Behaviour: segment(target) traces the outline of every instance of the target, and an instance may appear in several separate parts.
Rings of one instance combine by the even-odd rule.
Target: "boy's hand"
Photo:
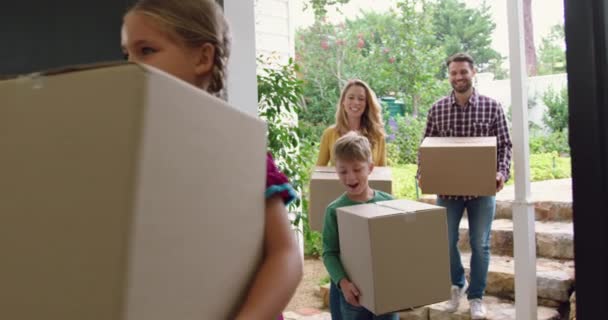
[[[352,305],[358,307],[360,307],[359,300],[358,298],[360,294],[358,289],[355,284],[344,278],[340,282],[340,287],[342,291],[347,302]]]

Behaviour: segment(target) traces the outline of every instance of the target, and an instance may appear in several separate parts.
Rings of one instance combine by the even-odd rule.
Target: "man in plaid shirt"
[[[445,137],[466,137],[497,136],[497,157],[496,190],[500,191],[509,177],[512,144],[505,115],[500,103],[493,99],[479,94],[472,85],[472,80],[476,73],[471,55],[461,53],[451,56],[447,61],[450,83],[453,89],[452,93],[436,102],[429,111],[424,137],[434,136]],[[495,212],[495,196],[478,197],[469,195],[455,196],[438,195],[437,204],[447,209],[451,277],[452,285],[451,298],[448,304],[448,311],[453,312],[458,309],[460,298],[467,292],[472,319],[485,319],[486,310],[482,303],[482,299],[485,288],[490,257],[490,237],[491,227]],[[458,248],[459,226],[465,208],[467,209],[470,243],[472,253],[471,258],[470,287],[467,283]],[[445,165],[449,165],[448,158]]]

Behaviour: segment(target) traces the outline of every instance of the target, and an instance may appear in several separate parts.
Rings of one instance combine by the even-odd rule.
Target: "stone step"
[[[411,311],[400,313],[400,320],[470,320],[470,314],[468,301],[463,298],[457,311],[453,313],[446,312],[446,303],[444,302],[416,309]],[[515,305],[511,302],[487,295],[483,300],[487,310],[486,320],[515,320]],[[557,309],[540,306],[537,309],[537,320],[559,320],[561,317]]]
[[[570,294],[574,287],[574,261],[561,261],[542,258],[538,258],[536,262],[538,304],[551,307],[558,307],[563,303],[568,303]],[[515,275],[513,258],[504,256],[491,256],[486,288],[486,294],[512,300],[514,299],[514,283]],[[462,262],[468,275],[470,271],[470,253],[462,253]]]
[[[541,201],[533,203],[536,221],[562,221],[571,222],[573,218],[572,202]],[[512,219],[512,209],[513,203],[510,201],[497,201],[495,219]]]
[[[573,217],[572,202],[564,201],[565,202],[557,201],[534,201],[535,220],[540,221],[562,221],[571,222]],[[496,208],[495,219],[512,219],[512,210],[513,202],[509,200],[496,200]],[[430,204],[436,204],[436,200],[435,196],[426,196],[418,200]],[[466,216],[466,209],[465,214]]]
[[[574,260],[573,224],[570,222],[545,222],[535,221],[536,243],[536,252],[538,257]],[[491,251],[493,255],[513,256],[513,221],[505,219],[498,219],[493,221],[491,237]],[[460,235],[459,248],[463,251],[470,251],[468,234],[469,230],[467,219],[463,218],[460,225]]]

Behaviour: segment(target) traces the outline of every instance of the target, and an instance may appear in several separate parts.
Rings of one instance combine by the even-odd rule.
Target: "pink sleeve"
[[[272,157],[270,153],[267,153],[267,166],[266,185],[265,198],[267,199],[273,196],[278,194],[282,198],[285,205],[288,205],[289,203],[297,198],[297,194],[289,182],[288,178],[277,168]]]

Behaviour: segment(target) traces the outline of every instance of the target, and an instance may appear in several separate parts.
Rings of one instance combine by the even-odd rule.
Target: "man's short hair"
[[[353,131],[351,131],[346,134],[337,140],[334,146],[334,153],[336,160],[349,161],[364,161],[370,163],[372,162],[371,147],[368,139],[365,137]]]
[[[469,54],[465,53],[456,53],[448,58],[446,62],[446,66],[449,68],[450,63],[455,62],[468,62],[471,68],[474,68],[474,61],[473,59]]]

